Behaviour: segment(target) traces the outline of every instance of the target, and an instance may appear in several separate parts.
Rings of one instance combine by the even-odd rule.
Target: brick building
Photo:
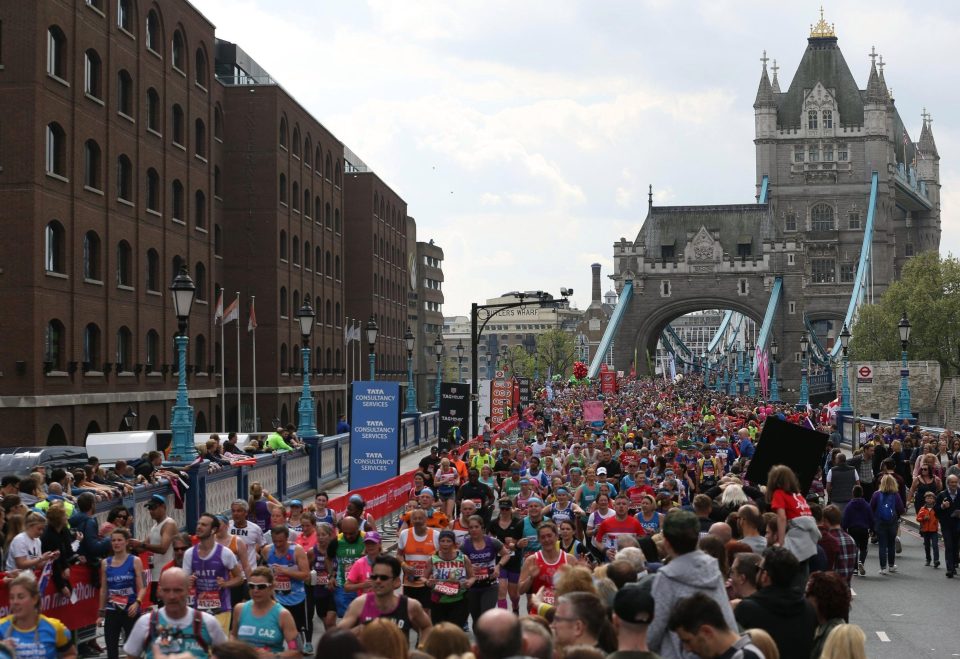
[[[416,380],[418,409],[423,412],[433,408],[436,402],[436,383],[438,375],[438,367],[435,343],[438,337],[443,341],[443,317],[442,308],[444,300],[442,289],[444,278],[442,268],[444,252],[433,240],[425,241],[417,240],[416,220],[408,215],[407,220],[408,280],[408,323],[417,340],[413,364]],[[442,373],[442,360],[439,371]]]
[[[199,285],[190,320],[189,383],[199,431],[209,429],[217,413],[213,314],[214,281],[220,276],[217,184],[222,132],[221,87],[213,81],[214,26],[186,2],[148,3],[129,0],[44,0],[0,4],[0,24],[3,30],[0,63],[0,202],[6,236],[0,247],[0,304],[5,311],[0,358],[0,444],[81,443],[87,432],[120,429],[128,406],[138,414],[138,427],[166,428],[176,388],[173,336],[177,324],[167,287],[182,264]]]

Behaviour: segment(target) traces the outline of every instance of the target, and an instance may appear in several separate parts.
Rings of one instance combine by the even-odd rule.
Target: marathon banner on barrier
[[[513,383],[512,378],[499,377],[491,381],[491,408],[490,413],[492,425],[498,425],[509,419],[507,409],[512,406]]]
[[[461,383],[448,383],[442,382],[440,386],[439,419],[438,435],[441,443],[447,440],[451,429],[459,427],[461,431],[461,437],[466,438],[464,431],[469,416],[470,402],[470,385]]]
[[[96,624],[99,607],[99,589],[93,586],[90,567],[78,564],[70,566],[70,582],[71,596],[65,596],[57,589],[52,579],[47,579],[46,586],[41,594],[40,604],[41,612],[45,616],[58,619],[75,634],[78,629]],[[11,614],[10,607],[8,584],[0,579],[0,618]]]
[[[517,377],[516,379],[519,390],[519,404],[524,407],[530,405],[532,398],[532,394],[531,381],[529,377]]]
[[[399,474],[400,460],[400,390],[398,382],[384,381],[360,381],[352,383],[349,486],[354,489],[381,483]]]
[[[615,372],[610,370],[602,370],[599,375],[601,392],[605,395],[610,394],[614,394],[618,391],[617,382],[617,377]]]

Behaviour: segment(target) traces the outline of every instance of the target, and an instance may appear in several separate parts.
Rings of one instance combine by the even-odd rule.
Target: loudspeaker
[[[803,495],[807,493],[814,477],[829,438],[827,434],[781,420],[777,417],[769,417],[765,422],[757,441],[755,454],[748,467],[747,478],[754,485],[766,484],[768,472],[775,465],[782,464],[791,467],[798,477]]]

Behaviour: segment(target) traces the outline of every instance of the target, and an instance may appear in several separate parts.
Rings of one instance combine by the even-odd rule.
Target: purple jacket
[[[846,532],[851,528],[856,528],[873,529],[875,525],[873,512],[869,503],[864,498],[855,498],[848,502],[844,510],[842,518],[841,526]]]

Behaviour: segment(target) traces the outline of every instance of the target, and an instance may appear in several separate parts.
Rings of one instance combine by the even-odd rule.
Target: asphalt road
[[[919,659],[960,657],[960,626],[958,622],[958,605],[960,601],[960,579],[946,579],[941,546],[941,568],[926,567],[922,541],[917,531],[904,527],[900,532],[904,552],[897,557],[898,574],[879,576],[878,545],[870,544],[866,566],[867,574],[866,578],[854,577],[852,587],[855,593],[850,620],[865,630],[867,655],[872,659]]]

